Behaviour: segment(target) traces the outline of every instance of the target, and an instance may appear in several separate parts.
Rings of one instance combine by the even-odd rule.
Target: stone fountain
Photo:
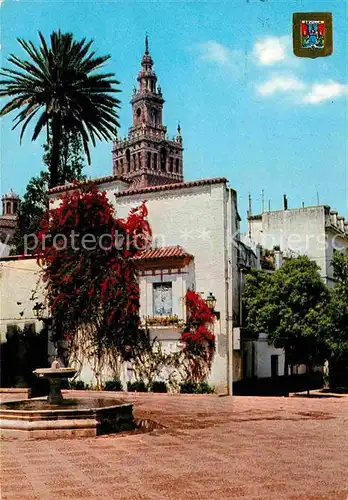
[[[61,383],[62,379],[70,378],[76,374],[76,370],[70,367],[66,368],[61,368],[56,358],[50,368],[39,368],[33,372],[36,376],[47,378],[50,385],[48,397],[9,402],[0,404],[0,436],[5,438],[26,439],[46,439],[88,437],[104,434],[134,429],[133,405],[120,400],[108,397],[100,393],[96,396],[95,392],[81,391],[83,395],[69,399],[63,398],[61,391]]]
[[[61,383],[62,379],[72,378],[76,373],[76,370],[70,367],[64,368],[61,367],[56,357],[52,363],[51,368],[40,368],[33,371],[33,373],[39,377],[43,377],[48,379],[50,385],[49,394],[47,400],[50,404],[57,405],[62,404],[63,398],[61,391]]]

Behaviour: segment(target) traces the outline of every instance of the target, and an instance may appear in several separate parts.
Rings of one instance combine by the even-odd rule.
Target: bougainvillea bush
[[[48,298],[48,305],[52,316],[56,341],[65,340],[71,349],[78,343],[80,348],[88,347],[88,355],[101,358],[104,353],[115,348],[125,359],[131,346],[136,343],[141,335],[139,316],[139,288],[136,271],[132,258],[135,254],[148,246],[151,241],[151,229],[147,220],[147,209],[144,201],[137,209],[131,210],[127,219],[116,218],[105,192],[99,192],[95,186],[88,184],[64,195],[58,208],[49,210],[42,222],[37,253],[38,260],[41,265]]]
[[[186,306],[186,311],[187,319],[181,336],[182,350],[184,357],[184,365],[186,368],[186,380],[197,383],[204,381],[210,372],[215,350],[215,336],[211,328],[215,320],[214,312],[209,308],[206,302],[199,293],[192,290],[188,290],[184,298]]]

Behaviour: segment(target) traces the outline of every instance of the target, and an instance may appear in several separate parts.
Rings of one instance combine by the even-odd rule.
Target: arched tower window
[[[6,214],[11,214],[11,202],[7,202],[6,205]]]
[[[167,152],[165,147],[162,147],[161,150],[160,160],[161,162],[161,171],[165,171],[166,169],[166,164]]]
[[[153,156],[153,166],[154,170],[157,170],[157,153],[154,153]]]
[[[179,158],[176,158],[176,173],[179,173]]]
[[[128,148],[125,153],[126,157],[126,171],[129,172],[130,172],[131,164],[131,158],[130,151]]]
[[[147,155],[147,169],[151,169],[151,152],[148,152]]]
[[[141,123],[141,119],[142,111],[140,107],[138,109],[137,107],[136,114],[136,124],[140,124]]]
[[[157,126],[158,122],[158,112],[156,108],[152,108],[151,114],[152,118],[152,124],[155,126]]]
[[[169,171],[172,172],[173,172],[173,157],[170,157]]]

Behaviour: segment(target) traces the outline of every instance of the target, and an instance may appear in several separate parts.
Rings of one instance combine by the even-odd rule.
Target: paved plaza
[[[134,403],[135,416],[140,419],[151,419],[166,427],[149,433],[133,433],[75,440],[27,441],[1,440],[1,498],[14,500],[110,499],[121,500],[218,500],[235,498],[256,499],[321,499],[348,500],[348,397],[302,398],[221,397],[217,396],[126,394],[124,398]],[[3,395],[3,400],[15,399],[13,394]],[[70,391],[65,397],[71,397],[79,392]],[[112,393],[103,393],[113,398]]]

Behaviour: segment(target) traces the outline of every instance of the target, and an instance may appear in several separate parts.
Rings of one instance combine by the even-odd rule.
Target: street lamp
[[[32,309],[36,318],[40,320],[44,319],[43,318],[43,315],[44,307],[42,303],[36,302]]]
[[[215,310],[216,303],[216,299],[214,295],[210,292],[206,299],[206,302],[209,308],[214,314],[217,320],[221,319],[220,318],[220,312],[216,311]]]
[[[216,299],[214,295],[213,295],[211,291],[206,299],[206,302],[210,310],[214,311],[216,304]]]

